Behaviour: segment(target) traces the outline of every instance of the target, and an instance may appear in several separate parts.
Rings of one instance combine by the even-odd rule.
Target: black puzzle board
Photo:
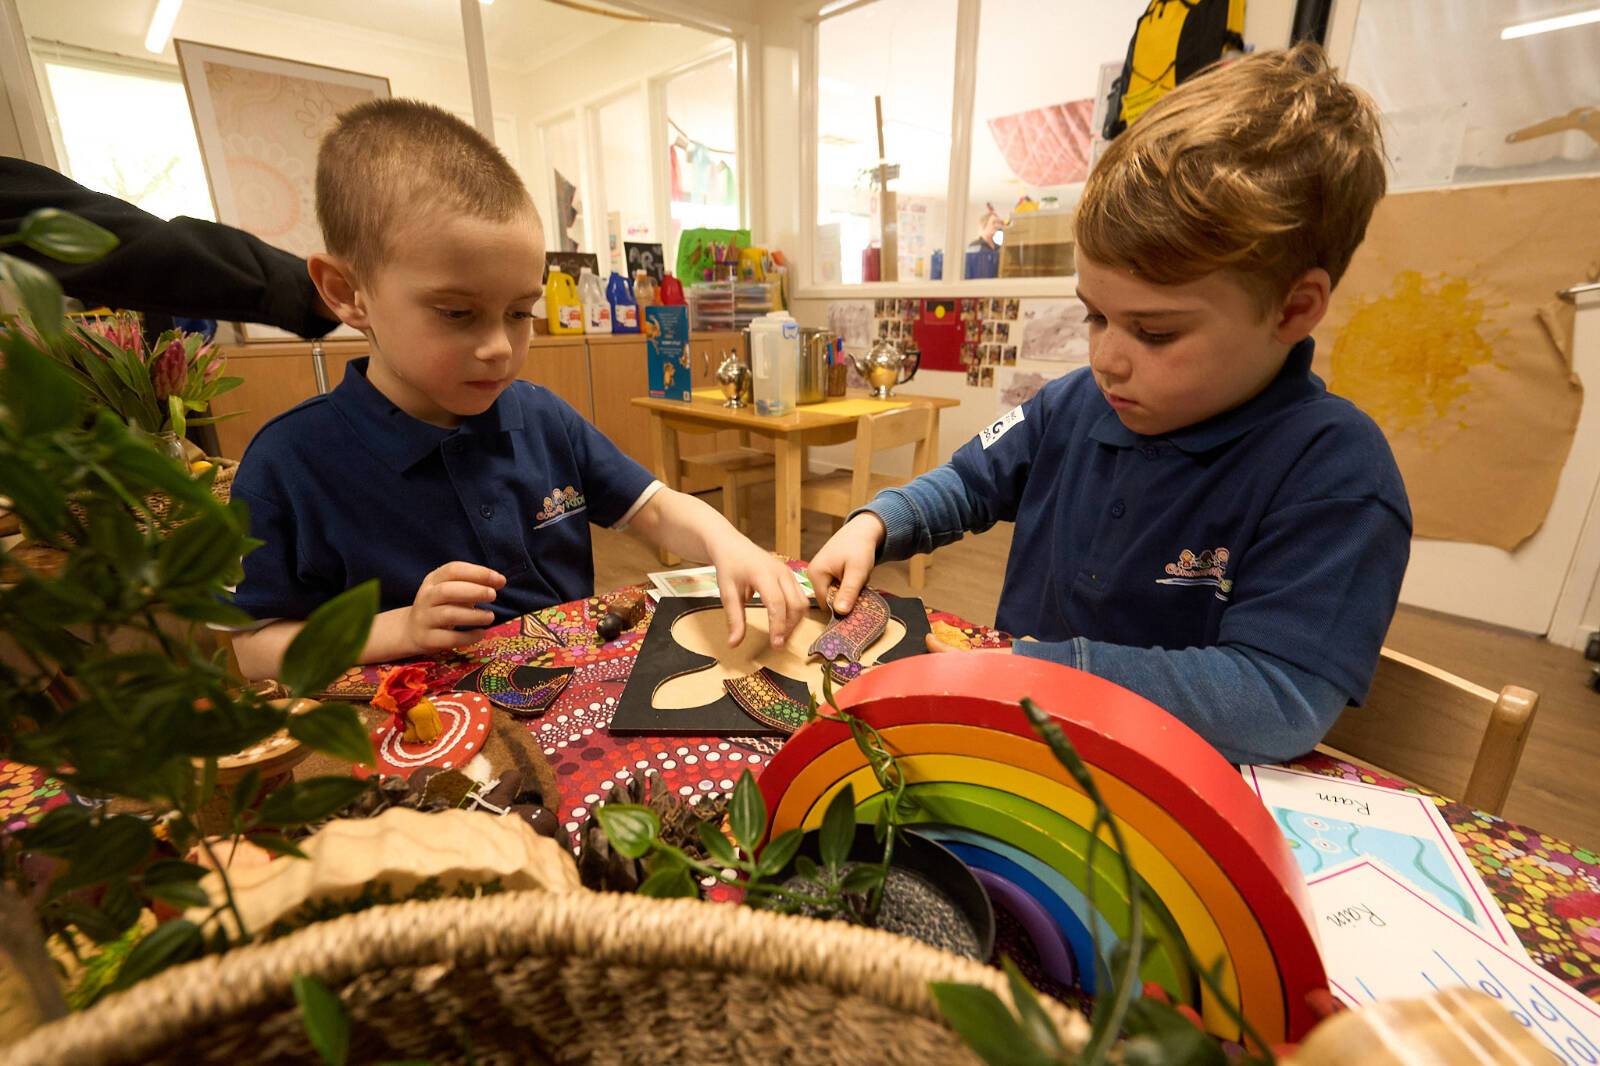
[[[754,736],[784,737],[787,733],[750,717],[726,692],[716,701],[696,708],[659,710],[652,704],[655,690],[670,679],[715,665],[714,659],[685,649],[672,638],[672,627],[677,620],[692,611],[708,609],[723,610],[718,597],[663,597],[656,607],[632,671],[608,729],[615,734]],[[922,600],[884,594],[892,617],[906,626],[905,638],[878,658],[882,663],[927,653],[925,639],[931,632]],[[805,703],[808,697],[805,683],[778,674],[776,684],[797,701]]]

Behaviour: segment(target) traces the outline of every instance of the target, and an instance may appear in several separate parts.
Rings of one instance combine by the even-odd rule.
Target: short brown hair
[[[1320,46],[1304,42],[1290,49],[1259,53],[1214,67],[1168,93],[1110,145],[1088,179],[1075,222],[1078,244],[1089,257],[1129,271],[1155,284],[1181,284],[1224,269],[1237,274],[1264,312],[1283,299],[1294,280],[1306,271],[1321,266],[1336,285],[1364,236],[1373,209],[1387,187],[1378,110],[1366,94],[1337,78]]]
[[[481,218],[504,222],[525,211],[538,218],[522,180],[495,145],[474,128],[441,108],[413,99],[380,99],[363,103],[346,111],[320,144],[316,177],[316,210],[328,251],[349,260],[358,275],[367,276],[390,251],[389,241],[402,222],[431,207],[443,207]]]

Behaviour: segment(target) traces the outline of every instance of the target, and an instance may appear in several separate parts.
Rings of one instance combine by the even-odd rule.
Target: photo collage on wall
[[[966,339],[962,347],[961,360],[969,386],[990,388],[995,386],[997,368],[1016,366],[1021,342],[1020,301],[1015,298],[965,298],[954,301],[964,324]],[[873,300],[872,338],[898,341],[911,339],[921,299],[913,298],[882,298]]]

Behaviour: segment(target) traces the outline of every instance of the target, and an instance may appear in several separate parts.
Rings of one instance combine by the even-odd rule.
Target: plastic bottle
[[[659,302],[663,305],[684,305],[686,301],[682,283],[677,278],[670,274],[665,274],[659,286]]]
[[[798,390],[798,372],[800,356],[800,336],[798,324],[787,311],[774,311],[754,320],[748,328],[752,366],[752,392],[758,414],[774,416],[791,413],[795,408]]]
[[[611,309],[612,331],[616,333],[640,333],[640,311],[631,287],[626,278],[619,273],[612,271],[606,290],[607,299]]]
[[[633,290],[635,299],[641,318],[645,307],[660,305],[658,287],[653,275],[644,270],[636,270],[634,276]]]
[[[584,332],[583,310],[574,278],[562,271],[551,269],[546,282],[545,301],[548,318],[548,327],[551,334],[580,334]]]
[[[578,283],[578,293],[583,311],[583,331],[588,334],[608,334],[612,332],[612,316],[610,304],[607,300],[604,287],[597,276],[585,266],[581,271]]]

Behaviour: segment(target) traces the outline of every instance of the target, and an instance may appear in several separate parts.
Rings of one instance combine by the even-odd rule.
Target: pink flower
[[[89,328],[103,337],[113,345],[126,351],[143,354],[143,337],[136,317],[130,314],[117,314],[107,318],[90,321]]]
[[[183,342],[180,338],[175,338],[151,361],[151,377],[158,402],[164,402],[168,396],[175,394],[181,395],[186,383],[188,368]]]
[[[212,343],[207,343],[200,348],[196,354],[194,365],[198,367],[203,366],[203,380],[205,384],[211,384],[220,376],[225,364],[225,360],[221,352]]]

